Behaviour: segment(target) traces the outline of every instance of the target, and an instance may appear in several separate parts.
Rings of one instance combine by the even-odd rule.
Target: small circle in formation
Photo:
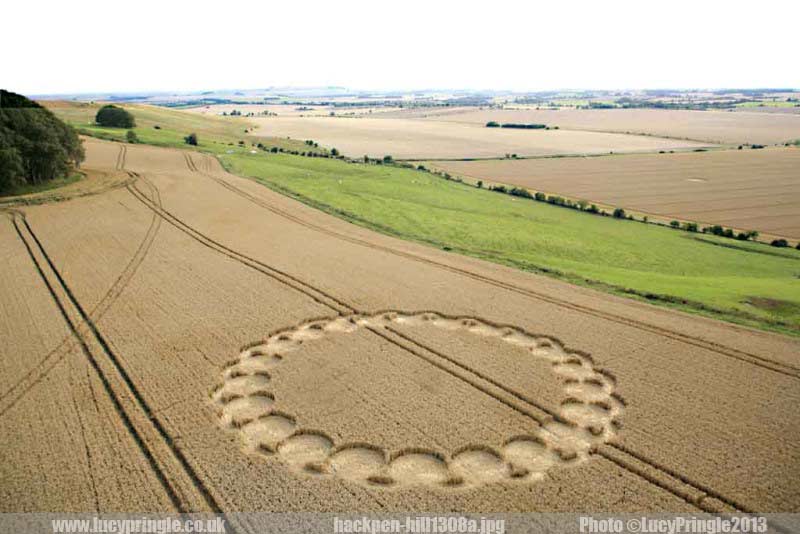
[[[244,350],[222,372],[222,381],[211,393],[222,427],[240,432],[247,450],[276,456],[293,470],[321,476],[334,476],[373,486],[438,485],[448,487],[467,487],[505,481],[530,482],[542,479],[552,467],[573,465],[586,460],[592,448],[609,441],[616,435],[624,405],[614,391],[616,382],[607,373],[596,368],[588,356],[567,350],[559,341],[514,327],[497,325],[475,317],[454,317],[431,312],[386,311],[374,314],[356,314],[308,322],[276,334]],[[285,355],[297,350],[305,342],[312,342],[325,336],[351,333],[363,328],[382,329],[394,326],[417,326],[428,325],[451,331],[463,331],[478,336],[492,338],[521,348],[538,360],[548,363],[564,394],[555,417],[549,418],[527,435],[511,436],[498,448],[482,444],[474,444],[452,452],[423,449],[387,450],[377,445],[338,443],[322,432],[302,427],[294,416],[275,410],[275,398],[270,390],[273,369],[282,364]]]

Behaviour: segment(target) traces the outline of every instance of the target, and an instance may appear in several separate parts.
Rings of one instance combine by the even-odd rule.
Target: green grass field
[[[141,143],[170,147],[189,148],[184,139],[189,133],[196,133],[199,141],[198,149],[205,151],[218,151],[221,145],[237,144],[243,140],[247,146],[254,142],[261,142],[269,146],[276,146],[285,150],[296,150],[300,151],[313,150],[300,140],[281,138],[251,138],[245,131],[254,127],[244,117],[224,117],[191,113],[169,108],[134,104],[118,104],[133,114],[137,126],[133,129]],[[83,134],[114,141],[124,141],[128,130],[123,128],[108,128],[96,125],[93,119],[102,104],[75,102],[42,102],[60,118],[74,127]],[[314,149],[319,152],[325,149]]]
[[[233,173],[254,178],[274,189],[353,222],[393,235],[534,272],[541,272],[584,285],[761,328],[800,335],[800,251],[679,231],[641,223],[596,216],[451,182],[425,172],[386,166],[355,164],[334,160],[237,151],[233,154],[221,154],[220,159]]]

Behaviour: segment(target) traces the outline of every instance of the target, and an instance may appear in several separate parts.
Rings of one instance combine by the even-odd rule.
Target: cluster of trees
[[[64,176],[79,166],[85,156],[83,147],[75,130],[60,120],[47,109],[21,95],[0,89],[0,192],[7,192],[23,184],[36,184]]]
[[[693,232],[701,232],[705,234],[710,234],[722,237],[735,239],[743,241],[754,240],[759,236],[759,232],[753,230],[745,232],[737,232],[730,228],[725,228],[720,225],[706,226],[701,229],[696,222],[686,222],[682,223],[676,220],[672,220],[669,225],[673,228]]]
[[[313,151],[307,151],[288,150],[281,147],[272,146],[270,147],[260,142],[252,146],[254,146],[263,151],[273,153],[282,153],[307,157],[333,158],[340,159],[343,157],[335,147],[328,153]],[[239,145],[244,145],[244,141],[239,141]],[[309,144],[309,146],[319,146],[316,144]]]
[[[495,121],[490,121],[486,123],[486,127],[491,128],[495,128],[499,127],[501,128],[524,129],[550,129],[546,124],[530,123],[505,123],[501,124]]]
[[[607,216],[607,212],[599,209],[597,205],[589,203],[583,200],[574,201],[557,195],[547,195],[542,192],[538,192],[532,193],[527,189],[516,187],[507,187],[503,185],[494,185],[489,187],[490,191],[533,200],[589,213]],[[631,216],[626,216],[623,208],[617,208],[613,214],[614,217],[631,219]],[[476,185],[479,189],[483,187],[483,182],[479,181]]]
[[[135,121],[133,115],[123,108],[109,104],[100,108],[96,114],[95,121],[98,125],[106,127],[129,128],[135,127]]]

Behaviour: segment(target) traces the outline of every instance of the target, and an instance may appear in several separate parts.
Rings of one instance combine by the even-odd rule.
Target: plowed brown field
[[[660,216],[727,226],[795,239],[800,238],[800,150],[792,148],[777,149],[621,156],[617,157],[474,161],[432,162],[430,166],[458,175],[484,180],[517,185],[536,190],[586,200]]]
[[[413,510],[510,511],[791,511],[799,506],[800,344],[797,340],[657,308],[380,235],[335,219],[224,171],[213,158],[183,151],[91,142],[87,166],[128,173],[133,182],[123,187],[58,203],[7,210],[0,231],[5,270],[1,283],[0,508],[4,511],[34,510],[401,511]]]

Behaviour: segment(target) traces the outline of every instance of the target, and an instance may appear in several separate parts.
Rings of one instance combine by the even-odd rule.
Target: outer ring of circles
[[[545,336],[531,334],[519,328],[498,325],[473,317],[455,317],[433,312],[382,311],[374,314],[354,314],[304,323],[294,328],[281,331],[245,349],[223,370],[223,382],[211,392],[223,428],[241,431],[250,450],[278,456],[288,464],[310,474],[337,476],[373,486],[397,486],[434,482],[451,487],[468,486],[501,481],[531,481],[540,479],[554,465],[572,465],[585,460],[592,449],[615,438],[624,405],[620,397],[614,393],[615,381],[607,372],[597,369],[587,355],[565,349],[558,340]],[[270,380],[269,369],[281,363],[284,354],[297,350],[302,343],[333,334],[351,333],[361,328],[379,329],[404,325],[429,324],[451,330],[461,329],[479,335],[495,338],[528,351],[532,356],[550,362],[564,394],[557,416],[548,418],[531,434],[509,438],[499,449],[482,445],[464,447],[451,454],[430,450],[411,449],[390,453],[380,447],[368,444],[337,444],[320,432],[299,427],[292,416],[273,410],[274,397],[263,385]],[[355,449],[369,451],[381,458],[382,466],[374,471],[337,469],[337,457]],[[248,427],[269,418],[283,420],[283,426],[268,443],[248,438]],[[412,477],[392,476],[399,464],[415,465],[423,471]],[[297,445],[306,442],[318,449],[315,454],[297,456]],[[250,406],[238,410],[234,407],[256,400],[261,402],[261,409]],[[426,462],[445,472],[425,474]],[[530,450],[539,451],[540,458],[531,457]],[[518,454],[527,447],[528,456]],[[234,383],[244,387],[235,388]]]

